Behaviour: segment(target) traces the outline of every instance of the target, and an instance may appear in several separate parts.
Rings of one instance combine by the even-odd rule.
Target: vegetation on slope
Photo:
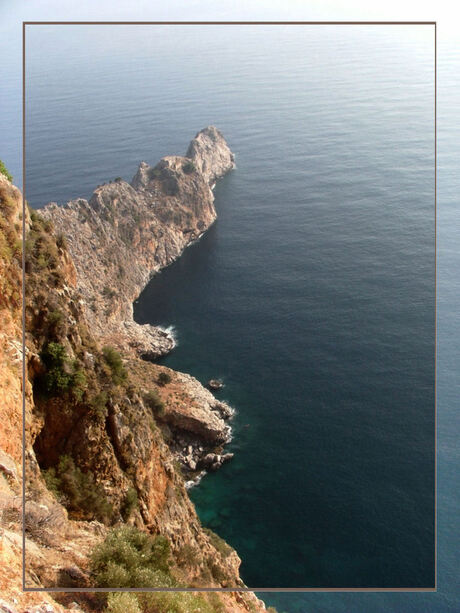
[[[3,175],[11,182],[13,181],[13,178],[7,169],[3,161],[1,159],[0,162],[0,173]]]
[[[107,535],[95,548],[90,560],[89,577],[93,585],[112,587],[137,586],[141,587],[203,585],[206,574],[207,585],[232,580],[218,564],[211,564],[197,545],[185,544],[174,552],[168,538],[158,533],[158,526],[148,528],[156,533],[150,535],[140,513],[142,489],[134,487],[136,466],[130,462],[129,450],[138,444],[131,433],[131,447],[119,450],[109,424],[119,418],[132,429],[148,416],[147,429],[158,442],[159,449],[164,443],[154,419],[164,409],[156,387],[169,385],[168,377],[154,377],[145,387],[131,381],[125,358],[110,346],[100,347],[86,326],[81,305],[72,289],[72,277],[75,273],[64,237],[54,237],[52,224],[33,211],[27,211],[26,272],[26,328],[29,376],[33,388],[35,440],[34,448],[47,487],[46,500],[42,498],[44,489],[35,488],[40,473],[32,474],[29,485],[26,535],[48,555],[56,547],[55,567],[63,570],[62,550],[56,545],[63,535],[75,534],[84,522],[69,524],[61,504],[66,507],[70,518],[89,521],[96,519],[113,528],[108,530],[99,524],[100,535]],[[216,613],[233,610],[233,598],[210,594],[169,592],[163,593],[109,594],[107,599],[94,601],[94,611],[104,606],[107,612],[148,613]],[[16,203],[9,201],[7,185],[1,195],[0,257],[7,286],[0,296],[8,309],[15,303],[19,314],[21,302],[21,221]],[[203,531],[200,538],[208,538],[215,548],[211,550],[216,562],[234,552],[218,535]],[[171,476],[166,496],[178,499],[177,505],[188,504],[185,492]],[[122,487],[110,487],[114,461],[120,463]],[[80,446],[70,444],[72,435],[83,423],[86,429],[81,430]],[[97,458],[92,453],[84,433],[96,437]],[[79,586],[80,576],[87,581],[85,562],[72,578]],[[42,581],[40,573],[51,571],[52,564],[40,562],[39,575],[34,581]],[[245,610],[251,610],[253,603],[249,597],[241,596]],[[102,440],[107,447],[112,445],[117,455],[112,457],[100,444]],[[90,533],[93,542],[101,538],[96,530]],[[204,573],[195,572],[193,582],[189,580],[190,568]],[[71,548],[64,554],[67,559],[72,555]],[[97,438],[102,432],[106,438]],[[133,528],[134,523],[143,529]]]
[[[112,530],[94,552],[91,559],[91,568],[95,578],[95,582],[98,587],[185,587],[174,575],[168,540],[160,536],[152,536],[133,527],[123,526]],[[207,594],[171,592],[163,593],[143,592],[130,594],[122,593],[108,593],[106,613],[191,613],[223,613],[225,609],[223,604],[216,594]]]

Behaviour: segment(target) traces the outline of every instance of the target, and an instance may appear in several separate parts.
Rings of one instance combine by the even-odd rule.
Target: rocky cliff
[[[216,128],[208,128],[197,135],[196,154],[164,159],[152,170],[142,163],[131,185],[120,181],[98,188],[90,201],[75,200],[61,210],[50,204],[42,216],[26,210],[26,355],[21,354],[21,251],[22,223],[21,194],[0,175],[0,270],[1,274],[0,397],[0,506],[2,523],[0,537],[0,586],[4,609],[11,612],[82,610],[102,611],[106,600],[85,594],[23,594],[21,590],[21,482],[26,479],[26,586],[31,587],[153,586],[158,585],[201,587],[216,586],[241,588],[238,554],[212,532],[203,528],[187,495],[186,480],[196,471],[222,461],[221,445],[227,440],[229,409],[191,377],[140,359],[139,354],[153,356],[169,349],[168,337],[132,323],[131,302],[156,270],[170,262],[216,218],[209,183],[233,166],[233,156]],[[109,601],[109,611],[264,611],[264,605],[252,594],[235,591],[222,594],[150,594],[150,600]],[[26,474],[21,471],[21,398],[23,385],[26,399]],[[204,165],[203,148],[213,141],[219,152]],[[27,376],[22,382],[21,363],[24,356]],[[123,263],[126,272],[120,277],[112,277]],[[103,556],[111,550],[109,563]]]
[[[52,221],[57,232],[65,235],[77,272],[77,287],[85,304],[89,325],[95,334],[103,334],[106,341],[122,349],[131,348],[143,357],[154,358],[171,350],[174,341],[166,331],[148,325],[140,326],[132,320],[132,303],[155,273],[172,262],[215,221],[216,215],[211,184],[234,167],[234,157],[221,133],[211,125],[199,132],[190,144],[186,156],[170,156],[162,158],[154,168],[142,162],[131,183],[118,179],[98,187],[89,200],[76,199],[61,207],[50,202],[41,212],[44,218]]]

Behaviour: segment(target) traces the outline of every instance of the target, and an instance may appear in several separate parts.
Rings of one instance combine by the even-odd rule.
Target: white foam
[[[195,479],[191,480],[185,482],[185,488],[188,490],[195,486],[199,484],[202,479],[207,473],[208,472],[204,470],[199,473]]]
[[[156,327],[164,332],[173,342],[175,347],[178,347],[177,332],[175,325],[171,325],[166,327],[160,326],[156,326]]]

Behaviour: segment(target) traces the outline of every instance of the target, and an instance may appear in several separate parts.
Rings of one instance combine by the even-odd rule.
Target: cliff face
[[[176,156],[164,157],[154,168],[142,163],[130,184],[120,179],[98,187],[89,200],[76,199],[61,207],[51,203],[41,211],[43,217],[52,221],[57,232],[65,235],[77,270],[77,286],[85,303],[88,321],[94,333],[101,335],[114,346],[122,348],[130,347],[143,357],[154,358],[171,350],[174,341],[165,331],[148,325],[140,326],[132,320],[132,303],[155,273],[175,260],[189,244],[196,240],[215,220],[214,198],[210,184],[234,167],[233,155],[221,133],[215,127],[208,127],[197,134],[190,144],[186,157]]]
[[[80,586],[91,588],[95,580],[90,554],[109,536],[114,525],[132,525],[143,533],[162,537],[168,545],[171,585],[241,587],[238,554],[211,532],[203,529],[186,492],[185,479],[207,465],[212,451],[221,458],[220,446],[228,439],[229,407],[219,402],[193,378],[139,359],[136,353],[155,355],[169,347],[168,339],[149,327],[140,334],[131,318],[130,305],[152,273],[171,261],[216,218],[209,182],[232,166],[234,159],[217,130],[209,128],[196,135],[200,142],[214,136],[223,155],[210,165],[205,179],[191,158],[165,158],[152,170],[142,163],[132,186],[120,181],[98,189],[89,202],[78,200],[61,209],[48,205],[43,218],[35,213],[26,217],[26,381],[21,382],[21,193],[0,175],[0,269],[3,286],[0,301],[1,332],[0,339],[0,395],[2,402],[0,428],[0,497],[2,516],[0,552],[4,570],[0,572],[0,585],[6,606],[15,613],[33,605],[50,607],[48,611],[64,611],[75,596],[58,595],[59,604],[46,595],[20,593],[21,550],[20,525],[21,461],[21,392],[24,383],[26,399],[26,583],[29,587]],[[204,611],[263,611],[266,607],[252,594],[233,592],[203,600]],[[122,262],[129,270],[114,284],[115,295],[103,289]],[[102,601],[82,594],[79,603],[81,610],[101,610]],[[120,354],[108,345],[122,345],[127,338],[133,351]],[[155,610],[168,610],[169,604],[157,602]]]

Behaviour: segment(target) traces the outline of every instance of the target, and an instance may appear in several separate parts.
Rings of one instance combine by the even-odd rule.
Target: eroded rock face
[[[85,304],[88,318],[92,331],[120,349],[132,348],[138,355],[152,359],[169,352],[174,347],[174,340],[167,332],[149,325],[139,326],[132,319],[132,303],[155,273],[175,260],[189,244],[196,240],[215,220],[214,196],[209,185],[234,167],[233,156],[220,131],[211,126],[199,132],[190,144],[187,156],[166,156],[154,168],[142,162],[131,183],[119,180],[97,187],[90,200],[76,199],[62,206],[50,202],[41,212],[44,217],[52,221],[58,233],[65,234],[77,272],[77,287]]]
[[[194,587],[231,586],[237,589],[242,585],[238,570],[241,559],[228,545],[223,549],[216,536],[203,529],[187,494],[185,483],[146,397],[155,389],[161,367],[122,352],[130,381],[125,387],[104,383],[107,397],[102,407],[92,402],[102,377],[110,377],[101,355],[101,344],[109,344],[109,334],[120,342],[126,337],[138,353],[152,349],[152,345],[168,342],[168,337],[159,330],[140,327],[147,335],[156,334],[155,340],[142,341],[132,320],[129,298],[142,288],[154,267],[180,251],[179,229],[184,219],[192,220],[198,233],[205,224],[200,203],[176,203],[180,212],[170,225],[160,219],[168,219],[167,204],[173,201],[174,177],[180,190],[186,190],[189,181],[195,181],[204,195],[210,192],[207,182],[200,175],[181,180],[181,162],[177,158],[161,167],[168,179],[136,189],[125,183],[107,185],[89,201],[73,201],[62,211],[50,205],[46,214],[68,238],[76,264],[60,239],[56,241],[45,223],[34,221],[26,211],[28,238],[36,252],[27,271],[26,322],[26,381],[22,382],[22,347],[21,254],[15,252],[21,238],[21,193],[0,175],[0,207],[2,239],[6,238],[7,248],[0,255],[0,274],[3,284],[0,294],[0,581],[2,588],[1,607],[14,612],[89,610],[82,594],[81,607],[70,600],[58,603],[46,593],[22,593],[22,449],[21,442],[22,384],[26,399],[26,586],[31,587],[92,587],[89,557],[110,528],[96,520],[82,520],[63,507],[46,485],[42,470],[54,466],[63,454],[71,457],[80,470],[93,472],[96,486],[102,487],[115,511],[113,522],[122,521],[124,499],[130,489],[136,489],[139,504],[128,519],[140,529],[166,536],[170,542],[174,564],[180,565],[181,579]],[[176,379],[159,390],[171,419],[184,420],[185,408],[172,406],[174,394],[187,397],[193,414],[189,436],[195,436],[196,421],[202,422],[198,428],[212,447],[224,437],[231,408],[217,400],[192,377],[176,374]],[[68,392],[44,397],[37,393],[37,382],[47,371],[42,352],[52,341],[66,350],[68,374],[76,362],[87,380],[81,396]],[[121,260],[111,257],[121,245],[121,238],[130,227],[134,233],[122,255],[138,254],[141,265],[135,263],[112,300],[104,301],[96,281],[107,282]],[[253,595],[233,592],[218,595],[225,612],[265,611],[264,604]],[[153,214],[143,224],[129,219],[129,203],[155,206],[139,192],[154,193],[157,189],[160,215]],[[210,466],[229,459],[227,454],[216,451],[204,453]],[[158,242],[154,247],[149,242],[149,222]],[[172,245],[159,239],[172,236]],[[142,164],[138,174],[147,172],[148,167]],[[152,265],[151,254],[159,254]]]
[[[169,391],[168,397],[163,389],[160,393],[165,400],[165,421],[178,430],[183,430],[195,435],[204,442],[213,445],[225,444],[230,438],[230,429],[225,420],[232,416],[232,409],[224,403],[217,401],[213,394],[201,385],[195,378],[188,374],[176,372],[172,383],[167,386],[170,390],[175,388],[178,392]],[[183,388],[187,391],[186,401],[182,400]]]
[[[214,182],[235,167],[234,159],[234,155],[230,150],[221,132],[213,126],[209,126],[197,134],[190,144],[186,154],[193,162],[196,167],[210,185],[214,184]]]
[[[156,420],[161,426],[164,437],[174,458],[180,464],[189,485],[198,481],[202,470],[210,470],[212,464],[220,465],[234,457],[223,452],[223,446],[231,440],[231,428],[229,423],[234,415],[234,410],[226,403],[218,400],[196,379],[190,375],[172,370],[166,367],[136,359],[129,361],[129,368],[132,379],[148,394],[147,381],[158,381],[160,375],[167,375],[170,382],[157,388],[158,396],[162,404],[161,412],[156,414]],[[213,458],[213,462],[204,461],[210,453]]]

